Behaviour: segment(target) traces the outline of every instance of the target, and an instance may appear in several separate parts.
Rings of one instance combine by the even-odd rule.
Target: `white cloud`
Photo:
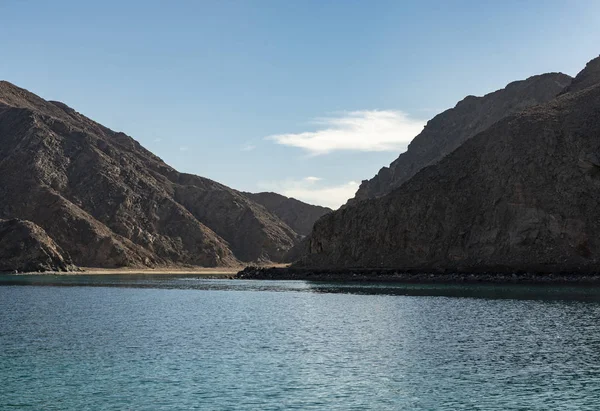
[[[251,151],[257,148],[256,147],[256,146],[252,144],[246,144],[241,147],[241,151]]]
[[[312,176],[307,176],[309,177],[305,177],[304,180],[310,182],[316,182],[322,180],[321,178]]]
[[[411,118],[406,114],[400,111],[388,110],[364,110],[362,111],[346,112],[339,116],[319,119],[315,122],[322,127],[316,131],[274,135],[265,138],[274,141],[278,144],[300,148],[307,151],[313,155],[319,155],[341,150],[364,151],[403,151],[414,137],[422,131],[425,122]]]
[[[258,186],[263,190],[274,191],[279,193],[288,197],[292,197],[310,204],[320,205],[336,209],[343,205],[350,198],[354,196],[359,186],[359,182],[351,181],[337,185],[331,185],[317,184],[322,179],[313,177],[307,177],[300,180],[289,180],[259,183]]]
[[[188,147],[184,146],[180,146],[182,147],[179,147],[179,150],[183,152],[188,151]]]

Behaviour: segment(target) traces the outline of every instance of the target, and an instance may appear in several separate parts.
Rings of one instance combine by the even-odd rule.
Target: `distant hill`
[[[377,175],[370,180],[363,180],[354,198],[349,203],[385,195],[401,185],[423,168],[436,163],[460,146],[467,140],[503,118],[529,107],[549,101],[556,96],[569,85],[572,79],[567,75],[560,73],[549,73],[510,83],[505,88],[488,94],[482,97],[468,96],[456,104],[454,108],[447,110],[431,119],[421,133],[413,139],[406,151],[387,167],[382,168]]]
[[[41,228],[77,265],[104,267],[172,265],[231,266],[242,262],[279,261],[287,251],[299,241],[300,236],[278,217],[239,192],[209,179],[178,172],[124,133],[115,132],[89,119],[62,103],[47,101],[4,80],[0,85],[0,218],[29,220]]]
[[[332,211],[330,208],[308,204],[293,198],[289,198],[279,194],[271,192],[251,193],[242,193],[257,203],[262,205],[270,212],[277,216],[296,232],[304,236],[308,235],[311,231],[314,224],[320,217]]]
[[[600,196],[600,57],[590,62],[565,92],[549,101],[503,118],[464,143],[437,163],[424,168],[388,194],[352,204],[325,216],[315,224],[306,252],[297,265],[309,267],[390,267],[401,269],[474,271],[500,270],[515,272],[522,270],[580,272],[597,272],[600,265]]]

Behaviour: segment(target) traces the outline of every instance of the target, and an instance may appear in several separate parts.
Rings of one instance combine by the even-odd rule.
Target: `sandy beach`
[[[176,275],[181,275],[190,274],[206,276],[230,276],[235,274],[244,268],[242,265],[238,267],[202,268],[198,267],[184,268],[170,268],[164,267],[152,269],[146,268],[117,268],[113,269],[93,268],[84,268],[80,271],[61,273],[56,274],[73,275],[138,275],[167,275],[171,274]]]
[[[124,267],[116,268],[80,267],[77,271],[59,272],[60,271],[42,273],[38,272],[28,273],[19,273],[22,274],[43,274],[66,275],[194,275],[212,277],[230,277],[235,275],[247,266],[239,265],[241,266],[225,267],[163,267],[149,268],[145,267],[141,268]],[[290,264],[269,264],[264,267],[283,268],[288,267]]]

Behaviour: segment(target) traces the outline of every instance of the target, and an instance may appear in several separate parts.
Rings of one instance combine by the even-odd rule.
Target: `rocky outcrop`
[[[242,193],[252,200],[266,208],[269,212],[277,216],[298,234],[305,236],[310,233],[315,222],[324,215],[332,211],[330,208],[310,204],[272,192],[262,192],[260,193]]]
[[[70,254],[76,265],[104,267],[172,265],[229,266],[245,261],[277,261],[298,241],[299,236],[282,221],[237,191],[205,178],[179,173],[125,134],[113,131],[89,119],[62,103],[46,101],[31,93],[6,82],[0,82],[0,218],[20,218],[29,220],[44,228],[57,244]]]
[[[308,267],[393,267],[405,269],[475,271],[502,271],[511,270],[597,272],[600,262],[600,175],[600,82],[586,88],[566,93],[545,104],[536,106],[502,120],[471,139],[436,164],[425,168],[390,194],[351,205],[325,216],[316,223],[310,238],[309,251],[297,265]]]
[[[563,92],[563,94],[566,93],[579,91],[594,85],[600,83],[600,56],[599,58],[594,59],[587,63],[586,67],[575,77],[571,83]]]
[[[549,101],[559,94],[571,81],[570,77],[561,73],[552,73],[531,77],[525,80],[511,83],[504,88],[481,97],[469,96],[461,101],[454,107],[436,116],[428,122],[423,131],[409,144],[408,149],[387,167],[382,168],[374,178],[362,182],[354,198],[347,203],[351,204],[357,201],[383,196],[401,185],[423,168],[436,163],[475,135],[485,130],[501,119],[529,107]]]
[[[68,256],[65,256],[64,252],[47,234],[42,228],[31,222],[17,219],[10,220],[0,220],[0,272],[28,272],[51,271],[68,271],[75,268],[72,264]]]

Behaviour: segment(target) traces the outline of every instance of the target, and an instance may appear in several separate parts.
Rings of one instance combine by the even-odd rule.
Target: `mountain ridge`
[[[280,218],[297,233],[304,236],[309,234],[315,222],[324,215],[332,211],[330,208],[306,203],[291,197],[287,197],[277,193],[271,192],[266,192],[254,193],[244,192],[243,194],[247,196],[254,201],[264,206],[267,210],[276,215]]]
[[[294,266],[301,267],[336,268],[352,267],[463,271],[514,270],[591,272],[597,270],[600,259],[600,243],[594,234],[600,229],[600,205],[596,194],[600,186],[600,140],[596,137],[600,126],[600,81],[589,87],[564,93],[546,103],[533,106],[504,118],[465,142],[437,163],[423,168],[399,187],[385,195],[349,205],[324,217],[316,223],[309,240],[308,251]]]
[[[453,107],[437,115],[428,121],[423,131],[413,139],[404,153],[391,163],[389,167],[384,167],[371,180],[363,180],[354,198],[350,199],[347,204],[384,195],[396,188],[416,174],[422,168],[435,163],[454,150],[467,140],[506,116],[532,106],[548,101],[556,96],[568,86],[572,78],[562,73],[547,73],[512,82],[503,88],[479,97],[471,95],[465,97]]]
[[[0,203],[0,218],[22,218],[38,224],[69,254],[77,265],[106,267],[184,264],[207,266],[232,266],[244,261],[277,261],[299,240],[299,236],[281,220],[239,192],[209,179],[178,172],[126,134],[113,131],[78,113],[63,103],[47,101],[4,80],[0,86],[0,189],[3,199]]]

